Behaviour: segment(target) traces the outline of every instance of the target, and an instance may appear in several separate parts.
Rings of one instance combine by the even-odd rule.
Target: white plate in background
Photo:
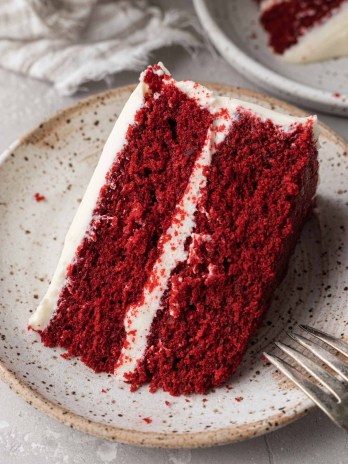
[[[259,22],[258,6],[255,0],[194,0],[195,9],[206,32],[217,49],[226,60],[247,79],[268,92],[307,108],[348,117],[348,57],[307,64],[293,64],[285,63],[267,47],[268,37]]]

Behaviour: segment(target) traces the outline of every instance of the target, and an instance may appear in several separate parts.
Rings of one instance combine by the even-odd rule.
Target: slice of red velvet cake
[[[296,63],[303,63],[323,60],[336,57],[348,56],[348,0],[262,0],[260,10],[260,20],[264,28],[269,34],[269,44],[275,53],[280,55],[285,61]]]
[[[133,389],[149,381],[151,391],[161,388],[173,394],[201,393],[228,380],[239,364],[247,345],[283,276],[315,194],[318,175],[316,117],[295,118],[248,103],[220,96],[191,81],[176,82],[162,64],[147,68],[118,119],[110,135],[93,176],[67,235],[59,263],[47,292],[30,321],[30,327],[39,332],[44,345],[65,347],[67,357],[79,356],[83,362],[97,372],[114,372],[117,377],[130,383]]]

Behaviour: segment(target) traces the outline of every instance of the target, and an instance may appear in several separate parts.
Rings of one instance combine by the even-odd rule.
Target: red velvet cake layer
[[[284,2],[276,3],[262,13],[260,20],[263,26],[270,36],[269,43],[276,53],[282,54],[287,49],[298,42],[299,38],[309,29],[330,17],[333,11],[337,9],[345,0],[289,0]]]
[[[190,253],[187,262],[179,265],[172,274],[170,286],[162,301],[162,307],[153,322],[146,353],[137,371],[129,377],[133,390],[145,382],[150,382],[151,391],[161,388],[173,394],[202,393],[227,381],[238,366],[248,343],[284,274],[304,221],[311,208],[318,177],[317,151],[312,139],[312,123],[297,128],[294,133],[284,133],[269,121],[264,122],[240,109],[238,121],[234,123],[228,136],[214,155],[208,181],[196,213],[196,229],[186,245]]]
[[[182,196],[188,181],[195,160],[202,148],[212,117],[208,111],[201,108],[173,85],[161,86],[162,78],[149,72],[144,79],[153,91],[161,91],[154,96],[150,91],[146,101],[146,105],[136,113],[136,124],[130,126],[127,135],[127,143],[107,176],[106,182],[100,193],[88,234],[79,248],[74,262],[69,269],[67,282],[60,295],[57,309],[47,328],[40,334],[46,346],[60,346],[67,349],[67,356],[81,356],[82,361],[96,371],[113,372],[124,338],[124,317],[127,307],[139,299],[146,281],[159,252],[157,245],[160,237],[169,227],[174,208]]]

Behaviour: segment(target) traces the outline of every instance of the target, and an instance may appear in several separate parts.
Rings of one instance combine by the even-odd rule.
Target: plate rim
[[[348,97],[345,102],[333,96],[332,92],[324,90],[317,89],[290,79],[268,68],[264,65],[252,58],[228,38],[210,13],[206,0],[192,0],[197,14],[205,31],[216,48],[227,62],[239,72],[243,74],[247,73],[248,79],[265,90],[273,90],[281,93],[280,97],[290,98],[294,99],[298,102],[302,100],[308,104],[314,104],[313,108],[317,108],[321,105],[320,110],[330,114],[338,114],[344,117],[348,117]]]
[[[63,407],[48,399],[24,381],[0,359],[0,379],[5,383],[21,398],[38,410],[72,428],[99,438],[117,441],[126,444],[149,447],[170,448],[197,448],[228,444],[243,441],[264,434],[293,422],[315,408],[314,404],[306,397],[299,403],[284,412],[279,412],[265,419],[256,421],[239,428],[233,425],[219,429],[208,431],[181,433],[144,432],[103,424],[86,418]],[[52,114],[34,128],[11,144],[0,156],[0,166],[15,149],[29,141],[42,126],[63,118],[72,111],[80,110],[93,104],[100,99],[106,99],[116,94],[132,91],[136,85],[126,85],[99,93],[80,100]],[[243,97],[251,97],[278,107],[291,114],[302,117],[309,113],[297,107],[265,94],[240,87],[207,82],[202,83],[217,92],[224,93],[233,92],[239,94]],[[335,140],[348,154],[348,142],[333,130],[319,121],[319,127],[326,137]]]

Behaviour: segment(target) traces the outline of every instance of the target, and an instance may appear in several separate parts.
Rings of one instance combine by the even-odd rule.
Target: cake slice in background
[[[31,328],[39,332],[44,345],[65,347],[66,357],[79,356],[83,362],[97,372],[114,372],[116,377],[131,384],[132,389],[149,382],[151,391],[161,388],[175,395],[206,392],[228,380],[239,364],[247,345],[284,274],[304,222],[311,209],[318,177],[316,117],[295,118],[245,102],[217,95],[199,84],[189,81],[176,82],[161,63],[147,69],[141,76],[139,84],[127,102],[110,135],[89,185],[67,235],[60,260],[47,292],[30,321]]]
[[[260,22],[269,35],[269,45],[284,61],[292,63],[307,63],[345,56],[348,56],[348,0],[260,0]]]

